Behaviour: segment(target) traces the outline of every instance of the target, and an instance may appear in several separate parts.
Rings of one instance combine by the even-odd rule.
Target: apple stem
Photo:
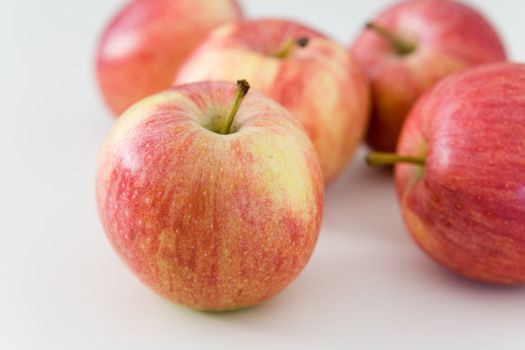
[[[219,133],[225,135],[230,133],[232,124],[237,113],[241,105],[244,98],[248,92],[250,88],[249,83],[245,80],[237,80],[237,89],[235,97],[232,105],[231,106],[226,118],[226,122],[221,130],[219,130]]]
[[[366,159],[367,165],[374,167],[380,166],[393,165],[399,163],[407,163],[422,166],[426,164],[426,157],[405,156],[401,156],[394,153],[390,153],[372,152],[367,155]]]
[[[284,43],[284,44],[281,48],[275,55],[276,58],[285,58],[289,56],[295,47],[298,47],[303,48],[307,46],[309,42],[309,38],[305,37],[300,37],[302,38],[295,39],[291,39]]]
[[[382,26],[377,24],[373,22],[369,22],[366,24],[366,28],[374,31],[386,40],[392,47],[397,54],[401,55],[405,55],[410,53],[415,50],[415,45],[403,39],[391,31]]]

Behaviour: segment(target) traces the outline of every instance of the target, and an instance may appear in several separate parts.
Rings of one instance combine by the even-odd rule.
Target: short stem
[[[397,54],[401,55],[405,55],[410,53],[415,50],[415,45],[412,43],[400,37],[391,31],[382,26],[379,25],[373,22],[369,22],[366,24],[366,28],[374,31],[386,40],[391,46]]]
[[[229,134],[235,117],[241,105],[244,98],[248,92],[250,88],[249,83],[245,80],[238,80],[237,83],[237,91],[233,102],[227,115],[225,124],[223,126],[219,131],[220,134]]]
[[[289,56],[296,47],[300,47],[302,48],[307,46],[309,42],[309,38],[305,37],[300,37],[302,38],[295,39],[291,39],[284,43],[284,44],[278,51],[275,55],[276,58],[285,58]]]
[[[426,157],[404,156],[399,155],[394,153],[390,153],[372,152],[367,155],[366,159],[367,165],[374,167],[380,166],[393,165],[399,163],[407,163],[422,166],[426,165]]]

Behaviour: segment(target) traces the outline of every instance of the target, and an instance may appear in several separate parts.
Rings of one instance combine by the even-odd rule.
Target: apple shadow
[[[462,275],[441,266],[437,262],[431,261],[427,264],[432,265],[432,272],[439,281],[450,287],[456,289],[471,293],[481,294],[496,295],[506,294],[514,296],[520,296],[525,299],[525,285],[507,285],[497,284],[479,281]]]
[[[393,175],[391,170],[387,168],[370,168],[365,163],[366,148],[362,148],[356,155],[352,163],[341,177],[327,187],[325,195],[325,212],[323,230],[335,231],[336,234],[353,235],[374,235],[381,239],[397,240],[407,234],[403,224],[400,211],[395,192]]]
[[[304,330],[311,328],[311,324],[314,319],[317,324],[323,324],[324,332],[330,332],[332,336],[336,337],[345,331],[345,325],[338,322],[338,315],[349,313],[358,299],[352,297],[355,283],[360,279],[355,276],[355,270],[359,269],[358,259],[342,247],[322,256],[314,256],[311,262],[295,281],[279,295],[261,304],[240,310],[217,313],[199,313],[199,317],[203,317],[209,322],[235,325],[235,328],[242,327],[247,331],[262,334],[267,334],[292,341],[298,337],[302,339],[306,338],[315,341],[318,335],[314,332],[306,335]],[[305,317],[311,314],[311,318]]]
[[[395,281],[401,285],[410,286],[418,285],[419,291],[411,292],[415,295],[428,293],[433,295],[456,300],[469,300],[475,302],[501,304],[509,302],[525,302],[525,286],[521,285],[505,285],[489,283],[480,281],[464,276],[441,265],[428,256],[413,243],[413,247],[408,247],[403,251],[399,251],[400,256],[390,262],[393,263],[386,268],[388,272],[387,275],[394,275],[397,270],[396,278],[399,281]]]

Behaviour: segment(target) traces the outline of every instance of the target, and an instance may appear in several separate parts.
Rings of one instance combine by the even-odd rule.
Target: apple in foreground
[[[288,285],[301,271],[311,255],[317,240],[323,211],[323,181],[315,150],[302,129],[285,108],[259,93],[252,92],[245,97],[248,85],[241,81],[237,90],[235,84],[222,82],[203,82],[173,88],[139,102],[119,118],[102,151],[97,180],[97,202],[106,232],[115,250],[141,280],[164,297],[193,308],[214,311],[242,308],[271,298]]]
[[[240,76],[248,80],[253,87],[261,91],[290,110],[303,126],[313,143],[318,153],[325,181],[329,183],[344,169],[364,135],[369,113],[369,89],[367,80],[345,49],[316,31],[298,23],[281,20],[253,20],[234,23],[217,28],[208,38],[189,58],[180,70],[175,82],[179,84],[207,80],[219,80],[234,81]]]
[[[367,27],[354,43],[351,50],[355,58],[367,73],[372,85],[372,114],[366,142],[375,150],[386,152],[395,151],[399,133],[405,119],[414,103],[425,90],[450,73],[475,65],[505,60],[506,56],[502,43],[495,30],[485,18],[473,8],[455,1],[443,0],[411,0],[398,3],[387,9],[375,19],[367,24]]]
[[[430,256],[443,265],[473,279],[499,284],[525,284],[525,65],[497,63],[471,69],[452,76],[439,83],[417,103],[407,120],[402,132],[397,154],[369,154],[369,162],[374,164],[397,163],[395,171],[398,195],[406,224],[415,240]]]
[[[134,103],[145,97],[170,87],[174,75],[184,59],[205,37],[215,27],[241,18],[241,12],[235,0],[134,0],[128,2],[113,19],[105,30],[98,48],[96,69],[100,88],[107,103],[113,112],[118,116]]]

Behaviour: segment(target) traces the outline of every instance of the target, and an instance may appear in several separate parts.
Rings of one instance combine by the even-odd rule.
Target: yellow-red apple
[[[357,61],[367,73],[372,85],[372,113],[367,139],[368,144],[375,150],[386,152],[395,151],[400,130],[409,111],[420,95],[442,78],[451,73],[475,65],[497,61],[502,61],[506,58],[503,45],[495,30],[483,16],[468,5],[448,0],[409,0],[398,3],[387,9],[371,22],[353,44],[351,51]]]
[[[288,285],[302,270],[312,253],[319,233],[323,207],[323,180],[315,150],[301,127],[284,107],[256,92],[250,92],[242,101],[247,86],[241,82],[237,91],[235,84],[223,82],[203,82],[176,87],[148,98],[136,104],[118,119],[102,151],[97,178],[97,198],[100,214],[108,237],[117,253],[144,283],[166,298],[193,308],[216,311],[246,307],[271,298]]]
[[[525,284],[525,65],[496,63],[471,69],[446,78],[420,100],[410,114],[402,131],[397,155],[371,154],[368,159],[373,163],[415,163],[397,165],[395,170],[398,195],[405,221],[413,237],[422,249],[443,266],[477,280],[501,284]]]
[[[362,138],[368,121],[369,103],[369,90],[366,78],[343,47],[314,30],[294,22],[279,20],[256,20],[239,22],[216,29],[200,47],[189,57],[176,78],[176,83],[185,83],[206,80],[221,80],[234,81],[239,76],[248,79],[254,88],[258,89],[288,108],[300,122],[311,139],[318,153],[325,180],[329,183],[344,169]]]
[[[138,100],[169,87],[176,72],[184,59],[205,37],[215,27],[241,18],[241,12],[235,0],[135,0],[129,2],[113,19],[105,30],[100,43],[97,55],[97,72],[100,89],[108,105],[117,116]]]

